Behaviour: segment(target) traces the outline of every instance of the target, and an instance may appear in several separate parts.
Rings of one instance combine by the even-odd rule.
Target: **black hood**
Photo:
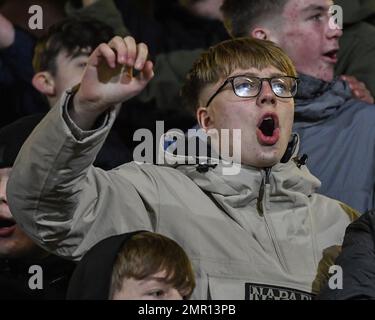
[[[125,243],[135,235],[143,231],[138,231],[109,237],[103,240],[98,243],[89,250],[78,264],[71,278],[67,294],[67,300],[108,300],[113,266],[118,253]]]

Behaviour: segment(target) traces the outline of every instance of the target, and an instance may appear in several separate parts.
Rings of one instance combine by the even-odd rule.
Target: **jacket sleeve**
[[[115,119],[116,111],[112,110],[105,118],[102,126],[96,130],[81,132],[68,121],[65,109],[68,103],[70,94],[62,98],[62,103],[53,108],[35,129],[23,146],[15,162],[7,187],[8,200],[12,214],[27,234],[41,246],[54,253],[76,261],[95,243],[111,235],[138,230],[155,230],[156,218],[158,214],[158,192],[153,178],[142,170],[141,166],[134,164],[125,165],[112,171],[107,172],[91,166]]]
[[[342,268],[342,288],[337,289],[331,288],[327,285],[318,298],[324,300],[370,299],[375,299],[375,247],[374,242],[375,212],[371,212],[365,214],[348,226],[346,232],[341,254],[334,263]]]

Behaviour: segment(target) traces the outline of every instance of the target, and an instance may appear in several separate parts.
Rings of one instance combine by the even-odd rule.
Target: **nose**
[[[257,98],[257,104],[258,106],[269,105],[276,105],[276,97],[271,87],[269,82],[267,80],[263,80],[260,93],[259,94]]]
[[[327,24],[326,22],[326,31],[325,33],[327,38],[330,39],[339,39],[343,34],[343,32],[339,25],[335,24],[333,20],[332,22],[333,17],[331,17],[328,20]]]

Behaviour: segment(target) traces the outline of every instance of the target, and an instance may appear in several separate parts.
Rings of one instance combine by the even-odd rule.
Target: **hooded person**
[[[136,299],[143,300],[176,300],[189,298],[195,286],[194,275],[190,261],[183,249],[174,241],[159,234],[143,231],[137,231],[107,238],[94,245],[85,255],[79,263],[71,279],[66,299],[73,300],[106,300],[110,299],[121,300],[132,300]]]

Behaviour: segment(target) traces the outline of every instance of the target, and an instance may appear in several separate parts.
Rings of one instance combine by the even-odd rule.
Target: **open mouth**
[[[274,145],[279,139],[280,134],[279,123],[278,118],[276,114],[270,114],[272,113],[268,114],[265,114],[261,119],[258,125],[257,131],[257,135],[259,143],[263,145]]]
[[[8,228],[14,226],[16,224],[14,220],[8,219],[0,219],[0,229],[3,228]]]
[[[0,219],[0,238],[7,238],[11,236],[15,230],[16,228],[16,222],[12,219]]]
[[[332,50],[331,50],[323,54],[323,56],[329,60],[334,63],[338,61],[337,60],[338,49],[334,49]]]

